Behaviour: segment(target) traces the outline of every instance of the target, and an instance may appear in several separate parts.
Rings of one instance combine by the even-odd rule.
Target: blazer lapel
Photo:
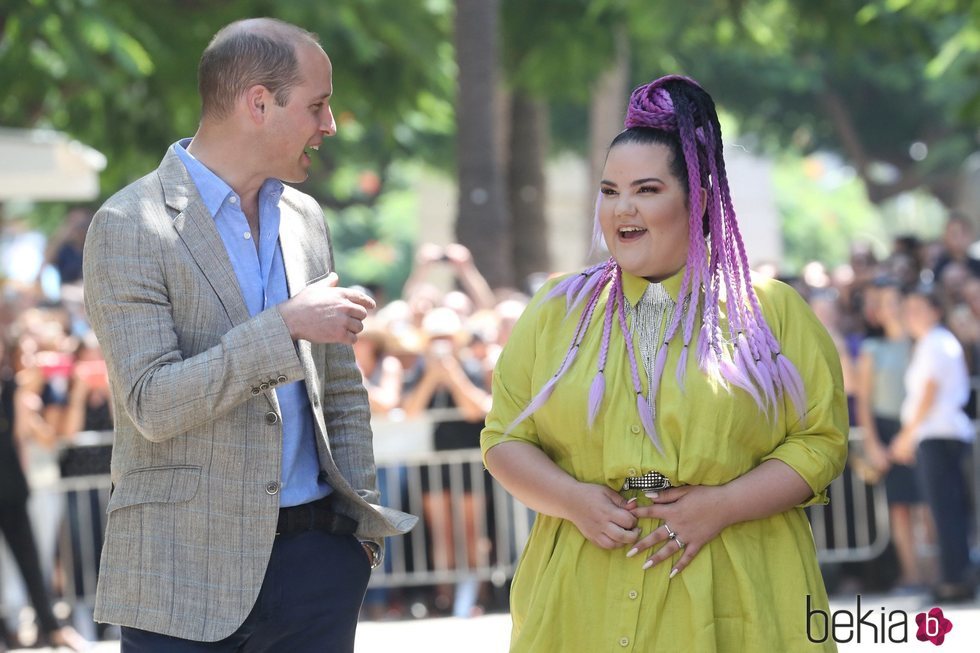
[[[175,229],[220,301],[232,325],[236,326],[248,320],[250,316],[239,286],[238,280],[221,237],[216,228],[213,217],[205,206],[193,181],[177,155],[170,148],[158,168],[168,206],[178,212],[173,221]],[[265,396],[273,408],[278,412],[278,402],[273,392],[265,392]]]
[[[179,213],[173,220],[174,227],[190,253],[219,298],[232,324],[236,326],[248,320],[250,316],[239,288],[239,283],[222,240],[216,228],[213,217],[205,206],[195,185],[183,164],[172,150],[168,151],[159,169],[167,204]]]
[[[323,275],[312,269],[308,251],[304,246],[311,238],[306,222],[310,217],[302,215],[290,202],[280,201],[280,225],[279,242],[282,253],[289,295],[293,297],[310,283]],[[321,393],[320,373],[316,366],[310,341],[297,340],[298,353],[304,372],[308,396],[312,405],[316,405]],[[324,441],[329,446],[322,410],[313,410],[314,417]]]

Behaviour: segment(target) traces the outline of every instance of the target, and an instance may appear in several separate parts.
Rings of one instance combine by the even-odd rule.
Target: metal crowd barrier
[[[419,525],[407,535],[388,539],[385,563],[372,574],[371,587],[402,587],[451,583],[470,580],[487,581],[501,587],[511,578],[534,519],[534,513],[510,495],[484,471],[479,449],[432,451],[432,433],[435,423],[458,416],[452,411],[437,411],[417,420],[377,420],[373,423],[382,503],[420,516]],[[869,560],[878,556],[889,543],[888,512],[883,483],[867,486],[851,466],[829,487],[830,505],[807,508],[820,561],[825,564]],[[92,606],[110,482],[106,473],[73,473],[71,463],[57,485],[65,500],[65,518],[57,551],[64,598]],[[103,465],[112,434],[80,434],[74,455],[76,471],[85,472],[86,464]],[[441,531],[432,509],[433,497],[444,496],[449,508],[448,525],[455,564],[437,558],[434,543],[446,531]],[[467,504],[474,506],[472,522],[467,529]]]
[[[827,505],[811,506],[806,509],[810,522],[819,562],[823,564],[831,564],[872,560],[884,552],[890,541],[890,525],[887,498],[883,479],[874,484],[866,484],[859,470],[849,461],[842,474],[835,479],[827,489],[827,494],[830,501]],[[850,435],[850,443],[853,448],[860,448],[860,430],[854,427]]]

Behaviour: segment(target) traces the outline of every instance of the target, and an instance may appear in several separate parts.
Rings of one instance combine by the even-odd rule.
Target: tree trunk
[[[550,272],[552,263],[548,245],[545,205],[546,195],[546,181],[545,168],[547,147],[548,121],[547,104],[531,98],[521,90],[514,90],[511,102],[510,139],[507,182],[513,244],[513,260],[515,280],[521,290],[528,290],[526,282],[530,274],[538,272]]]
[[[629,50],[625,30],[619,30],[624,33],[616,40],[617,46],[616,58],[611,68],[601,75],[596,84],[592,97],[589,113],[590,147],[590,181],[595,192],[589,195],[589,204],[585,213],[588,217],[586,224],[588,242],[591,244],[595,227],[594,222],[595,201],[598,193],[598,183],[610,142],[622,129],[630,91],[629,70]],[[588,255],[588,262],[595,262],[606,257],[602,243]]]
[[[455,35],[458,70],[457,121],[458,209],[456,226],[457,240],[471,250],[477,267],[492,287],[512,286],[514,281],[509,228],[499,147],[496,92],[497,88],[499,0],[456,0]]]

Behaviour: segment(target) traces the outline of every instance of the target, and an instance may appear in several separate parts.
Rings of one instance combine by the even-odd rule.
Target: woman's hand
[[[903,428],[890,444],[889,451],[891,459],[895,462],[899,464],[909,465],[914,464],[917,445],[915,434],[911,429]]]
[[[865,440],[865,453],[868,463],[878,472],[882,474],[886,473],[891,467],[891,462],[888,452],[879,439],[876,437],[872,439],[869,438]]]
[[[630,509],[636,505],[635,499],[627,501],[618,493],[606,486],[586,483],[580,483],[567,504],[567,518],[574,523],[583,536],[591,542],[604,549],[612,549],[636,542],[640,532],[637,526],[637,517]]]
[[[646,569],[682,554],[671,570],[671,578],[685,568],[694,558],[705,544],[717,536],[720,531],[730,524],[731,511],[727,501],[725,486],[692,486],[670,488],[645,495],[652,501],[651,505],[640,506],[634,503],[629,511],[638,518],[650,518],[662,520],[662,524],[636,542],[635,546],[627,553],[627,558],[661,544],[642,566]]]

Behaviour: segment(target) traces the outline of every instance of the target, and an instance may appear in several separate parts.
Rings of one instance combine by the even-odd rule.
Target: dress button
[[[270,411],[265,414],[265,420],[267,424],[272,425],[276,424],[279,420],[278,414],[273,411]]]
[[[631,432],[634,434],[639,434],[641,430],[639,426],[634,424],[630,428]]]
[[[627,647],[629,644],[629,638],[627,637],[624,637],[620,638],[619,643],[621,647]]]
[[[638,593],[636,590],[633,590],[629,591],[628,596],[631,600],[634,600],[638,598]]]
[[[637,475],[637,471],[636,469],[631,467],[627,471],[627,475],[630,477],[636,477]]]
[[[289,379],[284,375],[279,375],[276,381],[280,384],[286,383]]]
[[[274,481],[267,483],[265,490],[269,495],[273,495],[277,494],[280,488],[280,483]]]

